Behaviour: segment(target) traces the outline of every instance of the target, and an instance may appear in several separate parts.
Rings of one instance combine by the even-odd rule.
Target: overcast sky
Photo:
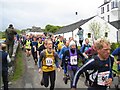
[[[15,28],[19,29],[23,29],[30,28],[33,26],[35,26],[43,28],[48,24],[62,26],[68,25],[72,23],[76,22],[82,19],[86,19],[93,16],[97,14],[97,9],[100,5],[104,3],[104,0],[0,0],[0,11],[2,11],[0,14],[0,30],[4,30],[3,31],[8,27],[8,25],[12,23],[13,24]],[[78,12],[78,15],[75,14],[75,12]]]

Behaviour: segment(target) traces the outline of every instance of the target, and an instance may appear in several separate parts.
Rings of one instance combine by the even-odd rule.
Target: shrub
[[[120,43],[112,43],[111,46],[111,52],[113,52],[116,48],[120,47]]]

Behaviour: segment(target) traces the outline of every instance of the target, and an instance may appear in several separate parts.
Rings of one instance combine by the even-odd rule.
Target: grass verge
[[[18,49],[15,62],[14,65],[15,63],[15,70],[13,76],[10,77],[11,81],[15,81],[19,79],[21,79],[19,78],[23,75],[24,71],[24,65],[23,58],[22,51],[18,46]]]

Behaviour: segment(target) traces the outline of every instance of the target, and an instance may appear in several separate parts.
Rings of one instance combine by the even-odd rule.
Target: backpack
[[[88,77],[89,77],[87,81],[88,81],[88,86],[93,86],[96,82],[98,71],[99,68],[102,68],[106,65],[99,66],[99,61],[98,63],[99,57],[97,56],[94,57],[95,62],[94,66],[96,66],[93,68],[95,69],[90,72],[86,71],[88,72]],[[109,60],[110,65],[109,68],[111,68],[111,61],[112,57],[110,55],[110,62]]]
[[[88,43],[88,45],[83,44],[85,45],[79,50],[83,53],[87,50],[84,49],[89,48],[91,47]]]
[[[11,31],[7,29],[6,32],[6,37],[8,41],[13,41],[14,39],[14,35]]]

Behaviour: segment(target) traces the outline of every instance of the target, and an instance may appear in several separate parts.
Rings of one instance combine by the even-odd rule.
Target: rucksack
[[[7,40],[12,41],[14,40],[14,34],[10,31],[7,29],[6,32],[6,36]]]
[[[86,50],[84,49],[89,48],[91,47],[89,44],[87,45],[84,44],[83,48],[80,49],[80,50],[83,54]]]

